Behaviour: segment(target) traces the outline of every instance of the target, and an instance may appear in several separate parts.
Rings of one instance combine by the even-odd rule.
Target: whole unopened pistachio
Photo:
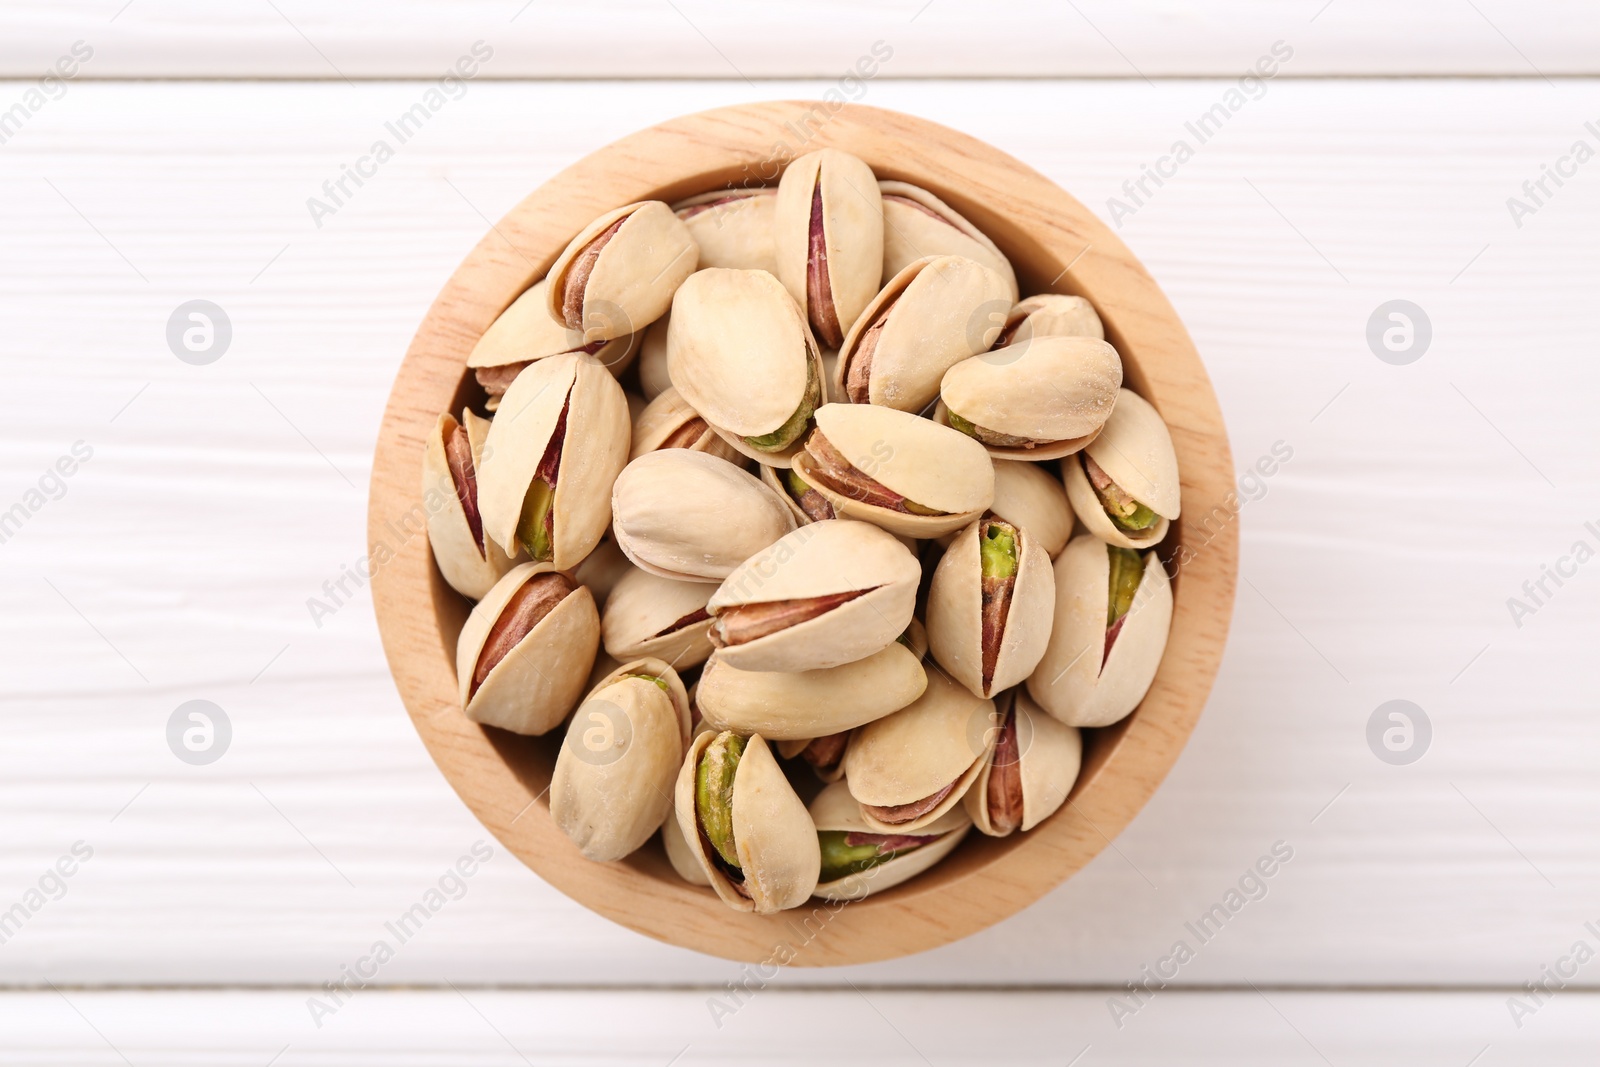
[[[813,822],[759,733],[748,738],[728,731],[706,732],[695,737],[677,778],[674,803],[681,831],[719,897],[736,910],[766,915],[802,904],[816,887],[820,866],[820,851]]]
[[[607,212],[578,233],[550,269],[546,303],[550,316],[570,330],[580,331],[585,341],[604,340],[640,331],[667,311],[677,287],[697,269],[699,248],[688,229],[666,204],[659,201],[641,201]]]
[[[773,222],[777,274],[825,347],[836,348],[879,288],[882,273],[884,232],[882,198],[875,176],[862,159],[830,147],[801,156],[789,164],[780,180]]]
[[[1075,538],[1055,561],[1056,601],[1050,639],[1044,655],[1027,682],[1028,692],[1047,713],[1069,726],[1094,727],[1112,724],[1132,712],[1147,693],[1162,659],[1171,622],[1173,602],[1169,580],[1155,552],[1142,553],[1107,544],[1088,534]]]
[[[938,419],[983,443],[995,459],[1028,460],[1055,459],[1079,450],[1092,440],[1110,416],[1122,378],[1121,360],[1110,344],[1093,338],[1044,336],[973,357],[951,367],[942,378]]]
[[[822,399],[822,368],[816,344],[795,303],[770,273],[712,268],[697,272],[679,289],[667,338],[668,368],[672,383],[688,404],[737,450],[766,464],[787,467]]]
[[[569,330],[551,318],[547,306],[548,280],[541,280],[524,292],[500,314],[484,333],[468,357],[467,364],[488,395],[490,411],[496,409],[502,396],[523,368],[533,361],[567,353],[580,353],[590,356],[619,378],[632,363],[639,348],[640,334],[632,333],[607,340],[585,341],[581,332]]]
[[[1171,521],[1180,516],[1181,492],[1176,455],[1167,427],[1152,405],[1130,390],[1122,389],[1110,418],[1099,436],[1079,454],[1060,461],[1068,498],[1085,527],[1103,541],[1126,548],[1145,548],[1161,542]]]
[[[630,566],[604,605],[601,620],[602,642],[607,652],[620,660],[646,656],[661,658],[683,671],[702,663],[711,655],[712,646],[708,633],[712,620],[705,607],[715,587],[708,584],[667,578]]]
[[[1045,336],[1080,336],[1104,340],[1103,324],[1090,302],[1080,296],[1046,293],[1029,297],[1016,304],[1006,317],[1004,327],[994,344],[997,349]]]
[[[997,699],[997,722],[990,732],[991,740],[984,766],[964,799],[964,806],[980,831],[991,836],[1006,836],[1017,830],[1028,831],[1063,805],[1081,770],[1082,738],[1077,728],[1061,724],[1038,707],[1023,687],[1015,687]]]
[[[772,227],[776,197],[775,188],[751,188],[715,190],[680,201],[672,206],[698,244],[700,269],[719,267],[776,271]]]
[[[900,884],[927,870],[953,851],[973,825],[961,807],[953,807],[939,819],[913,833],[882,833],[869,826],[845,783],[837,782],[820,792],[808,808],[818,832],[821,866],[815,896],[827,900],[857,900]]]
[[[598,614],[590,591],[555,570],[551,562],[529,562],[516,567],[500,579],[471,612],[458,638],[456,664],[459,697],[467,719],[520,734],[541,735],[561,722],[581,695],[598,650],[600,631]]]
[[[428,535],[433,554],[444,578],[456,591],[472,599],[481,599],[499,578],[514,566],[517,560],[484,536],[478,501],[477,469],[490,423],[464,408],[460,423],[448,413],[442,413],[428,439],[422,474],[422,494],[428,505]]]
[[[1018,289],[1014,271],[1010,263],[989,238],[946,203],[926,189],[899,181],[879,180],[883,204],[884,228],[884,252],[882,281],[885,285],[909,264],[926,256],[956,255],[981,263],[1004,279],[1011,302],[1017,301]]]
[[[705,420],[690,406],[674,388],[669,386],[648,404],[634,421],[630,459],[658,449],[681,448],[708,453],[742,466],[746,461],[745,456],[709,427]]]

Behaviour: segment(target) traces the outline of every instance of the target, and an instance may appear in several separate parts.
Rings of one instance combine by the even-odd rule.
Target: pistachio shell
[[[701,866],[695,854],[685,839],[677,818],[674,806],[661,824],[660,831],[664,850],[671,865],[677,875],[689,884],[709,887],[711,883],[709,877]]]
[[[610,522],[607,493],[626,460],[630,435],[627,405],[622,389],[608,373],[589,357],[567,354],[538,361],[522,371],[506,394],[487,437],[479,478],[480,502],[485,534],[508,550],[517,546],[517,531],[527,494],[565,411],[565,445],[561,450],[552,506],[552,560],[561,571],[575,567],[598,543]]]
[[[581,352],[590,355],[617,378],[631,365],[639,347],[640,334],[632,333],[608,340],[586,343],[581,332],[567,329],[550,317],[548,310],[548,280],[541,280],[525,291],[502,312],[483,334],[468,357],[467,366],[472,369],[504,368],[566,353]],[[497,377],[480,374],[479,378],[487,388]],[[490,388],[491,397],[505,390]]]
[[[739,451],[762,462],[786,467],[804,432],[780,449],[758,450],[747,439],[773,434],[785,427],[809,399],[808,391],[821,389],[822,371],[816,344],[796,305],[773,276],[765,272],[713,269],[696,272],[679,290],[667,339],[669,376],[684,400]]]
[[[981,769],[986,740],[985,731],[993,716],[994,702],[977,697],[939,671],[932,671],[924,694],[909,706],[857,729],[844,758],[845,777],[853,797],[863,805],[862,819],[875,833],[913,833],[932,824],[961,802],[961,798]],[[866,808],[910,805],[935,795],[949,785],[949,792],[925,813],[902,823],[885,823]]]
[[[461,424],[448,413],[441,414],[427,442],[422,471],[422,495],[428,515],[427,522],[429,543],[442,576],[458,592],[472,599],[481,599],[502,575],[515,566],[517,559],[486,538],[481,542],[473,535],[446,458],[445,441],[464,423],[475,472],[478,468],[490,422],[464,408]]]
[[[626,663],[592,690],[574,714],[558,754],[550,786],[550,812],[556,824],[589,860],[605,862],[621,859],[643,845],[672,810],[672,791],[688,740],[688,698],[680,679],[667,663],[647,657]],[[661,678],[664,688],[648,678]]]
[[[935,418],[947,422],[949,411],[993,433],[1031,440],[1034,445],[989,445],[989,453],[997,459],[1047,460],[1081,450],[1100,430],[1111,413],[1122,378],[1121,360],[1112,346],[1095,338],[1046,336],[1000,349],[963,361],[946,372],[941,383],[941,409]]]
[[[1043,336],[1080,336],[1104,340],[1104,327],[1091,303],[1083,297],[1063,294],[1046,293],[1032,296],[1017,303],[1008,314],[998,345],[1007,346]]]
[[[630,566],[606,602],[601,618],[602,641],[607,652],[621,660],[641,656],[659,657],[682,671],[701,664],[711,655],[712,646],[707,633],[712,622],[708,617],[680,628],[675,626],[680,620],[703,611],[714,587],[707,583],[682,581],[663,577]]]
[[[881,193],[870,167],[859,158],[839,150],[829,148],[803,155],[789,164],[780,180],[773,222],[777,275],[826,347],[836,347],[879,288],[883,263],[883,213]],[[832,299],[832,318],[816,303],[808,285],[813,199],[819,189],[828,284]],[[836,318],[837,334],[830,333],[826,325]]]
[[[916,557],[891,534],[873,525],[846,520],[827,520],[800,527],[747,559],[725,579],[706,606],[716,620],[711,633],[725,663],[740,670],[798,672],[827,668],[865,658],[893,643],[911,622],[922,572]],[[724,627],[730,612],[753,607],[853,593],[854,597],[812,617],[747,641],[726,645]]]
[[[500,579],[471,612],[458,638],[456,666],[459,698],[468,720],[526,735],[543,735],[563,720],[582,694],[599,645],[600,627],[594,600],[587,589],[580,586],[558,603],[487,675],[475,693],[469,694],[473,673],[489,633],[514,594],[532,577],[556,570],[552,563],[527,563],[519,565]]]
[[[980,537],[989,520],[981,519],[968,526],[950,545],[934,571],[928,595],[926,624],[932,655],[954,678],[979,697],[991,697],[1025,680],[1037,665],[1047,646],[1055,602],[1055,587],[1050,558],[1041,545],[1024,529],[1015,526],[1017,566],[991,681],[984,684],[984,605]]]
[[[776,192],[773,188],[717,190],[688,198],[673,205],[673,210],[685,224],[699,247],[699,265],[701,269],[718,267],[762,270],[772,273],[776,271],[772,229]]]
[[[643,331],[638,360],[638,375],[641,392],[646,400],[651,400],[658,396],[671,385],[667,362],[667,338],[670,326],[670,311]]]
[[[558,258],[548,274],[547,309],[554,320],[572,330],[581,330],[585,341],[609,339],[642,330],[666,312],[679,285],[695,271],[700,251],[689,231],[666,204],[659,201],[641,201],[605,213],[579,233]],[[586,264],[585,249],[620,220],[620,227],[606,241],[593,261],[580,300],[575,307],[565,306],[569,270]]]
[[[746,462],[745,457],[712,429],[674,388],[669,386],[641,411],[634,421],[630,459],[666,447],[680,447],[708,453],[741,466]],[[692,423],[699,428],[689,439],[683,436]],[[668,444],[675,439],[680,443]]]
[[[909,413],[875,405],[827,404],[816,412],[817,430],[848,463],[894,493],[940,514],[910,514],[856,500],[820,483],[814,459],[803,451],[795,457],[795,471],[829,500],[840,517],[869,521],[897,534],[915,538],[929,538],[960,529],[978,517],[994,500],[994,469],[982,445],[960,433]]]
[[[928,836],[941,835],[940,839],[861,871],[817,886],[814,895],[825,900],[857,900],[903,883],[932,867],[954,850],[973,825],[961,807],[954,807],[934,823],[920,830],[917,834]],[[825,788],[811,803],[809,810],[818,832],[833,831],[876,833],[861,817],[859,806],[844,782],[837,782]]]
[[[800,501],[788,483],[793,468],[781,468],[763,464],[759,464],[759,479],[783,500],[797,525],[802,526],[817,521],[802,508]],[[814,498],[825,511],[818,511],[821,518],[834,518],[832,504],[820,496]]]
[[[995,464],[996,490],[990,513],[1014,525],[1024,528],[1045,550],[1052,559],[1060,553],[1070,538],[1075,519],[1061,481],[1046,468],[1028,462],[1003,462]]]
[[[697,704],[706,721],[720,728],[759,733],[777,740],[807,740],[848,730],[904,708],[921,696],[929,683],[919,657],[897,641],[866,658],[827,669],[799,672],[744,671],[728,665],[715,653],[706,664],[697,688]]]
[[[1147,553],[1139,589],[1108,657],[1105,652],[1109,565],[1106,545],[1091,535],[1079,535],[1055,561],[1056,601],[1050,642],[1036,670],[1027,681],[1028,692],[1045,711],[1069,726],[1096,727],[1117,722],[1135,709],[1151,685],[1165,649],[1173,608],[1170,582],[1155,552]]]
[[[1018,295],[1018,286],[1012,265],[989,238],[947,204],[926,189],[900,181],[880,180],[878,184],[883,198],[884,252],[881,281],[885,284],[913,261],[927,256],[954,255],[976,261],[999,275],[1006,284],[1010,301],[1014,303]]]
[[[1120,529],[1112,522],[1085,472],[1081,458],[1072,457],[1062,460],[1061,469],[1069,500],[1085,527],[1103,541],[1128,548],[1145,548],[1159,543],[1165,536],[1170,520],[1180,516],[1181,489],[1175,452],[1168,429],[1158,413],[1145,399],[1124,388],[1103,431],[1084,451],[1120,487],[1136,501],[1148,507],[1161,518],[1147,529],[1134,534]]]
[[[1069,795],[1081,768],[1082,742],[1079,730],[1059,722],[1039,708],[1023,687],[1016,687],[998,700],[997,724],[1009,709],[1015,714],[1017,726],[1019,775],[1022,805],[1021,831],[1028,831],[1059,809]],[[963,799],[966,811],[981,833],[992,836],[1008,836],[1011,831],[996,827],[992,821],[988,794],[990,779],[994,769],[995,746],[992,741],[982,769]]]
[[[598,606],[603,610],[613,589],[623,576],[635,569],[627,558],[617,546],[613,537],[606,536],[572,572],[574,580],[589,588]]]
[[[615,535],[619,546],[639,568],[664,577],[720,584],[738,565],[794,528],[794,521],[782,500],[753,476],[729,462],[703,453],[678,448],[648,453],[629,463],[615,481],[611,497]]]
[[[719,735],[709,730],[696,736],[680,769],[675,792],[675,807],[681,833],[721,900],[738,911],[769,914],[802,904],[815,888],[820,867],[820,851],[813,822],[760,735],[751,736],[735,773],[732,791],[731,818],[735,849],[749,896],[742,895],[708,854],[695,810],[695,775],[702,753]]]
[[[948,255],[915,260],[893,277],[873,299],[844,338],[830,395],[842,400],[882,405],[918,414],[939,395],[941,377],[954,365],[989,348],[998,336],[1012,297],[1003,277],[972,259]]]

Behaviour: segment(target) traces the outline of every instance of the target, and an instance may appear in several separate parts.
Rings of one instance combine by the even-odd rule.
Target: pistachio
[[[580,331],[585,341],[604,340],[641,330],[666,312],[679,285],[695,271],[700,251],[689,231],[666,204],[659,201],[642,201],[610,211],[592,222],[572,240],[550,269],[546,306],[552,318],[570,330]]]
[[[673,205],[675,213],[684,222],[699,247],[699,265],[701,269],[719,267],[776,271],[772,227],[777,190],[769,188],[717,190],[691,197]]]
[[[458,592],[472,599],[481,599],[497,580],[514,566],[517,560],[484,537],[479,505],[477,469],[490,423],[465,408],[459,423],[448,413],[441,414],[427,442],[422,475],[423,498],[430,501],[427,523],[429,543],[443,578]]]
[[[801,526],[814,522],[837,518],[832,505],[824,496],[808,483],[792,467],[787,469],[774,467],[763,464],[760,469],[761,480],[783,498],[795,520]]]
[[[711,654],[712,646],[708,633],[712,621],[705,607],[714,587],[706,583],[681,581],[629,567],[605,603],[601,618],[602,641],[607,652],[620,660],[643,656],[657,657],[685,670],[703,663]]]
[[[681,832],[721,900],[738,910],[766,915],[802,904],[816,887],[821,852],[812,820],[759,733],[747,739],[731,732],[703,732],[695,738],[680,769],[675,790],[675,806]]]
[[[671,386],[667,362],[667,340],[671,319],[670,310],[643,331],[638,362],[638,378],[641,392],[647,401],[654,399]]]
[[[1102,542],[1090,534],[1075,538],[1055,561],[1056,601],[1048,646],[1027,683],[1028,692],[1046,712],[1068,726],[1104,726],[1118,721],[1134,710],[1150,688],[1164,653],[1173,606],[1170,582],[1155,552],[1140,553]]]
[[[1046,647],[1055,599],[1055,584],[1048,554],[1025,530],[994,517],[984,517],[965,529],[950,545],[934,571],[927,602],[927,626],[931,651],[940,664],[977,696],[990,697],[1024,680],[1034,670]]]
[[[681,448],[708,453],[739,465],[744,465],[745,457],[711,429],[704,419],[670,385],[646,406],[633,423],[631,460],[647,452],[662,449]]]
[[[856,156],[831,148],[803,155],[788,165],[778,187],[773,223],[777,275],[825,347],[837,348],[879,287],[883,262],[883,213],[881,192],[870,168]]]
[[[960,362],[946,372],[940,385],[941,403],[936,419],[983,443],[995,459],[1053,460],[1079,450],[1094,439],[1111,414],[1123,373],[1119,356],[1108,343],[1091,338],[1046,336],[998,349]]]
[[[843,781],[826,787],[813,801],[809,810],[818,833],[821,866],[815,895],[825,900],[855,900],[900,884],[922,873],[950,854],[973,825],[959,806],[954,807],[938,820],[913,833],[883,833],[874,830],[861,816],[860,808]]]
[[[972,259],[948,255],[915,260],[893,277],[871,301],[842,342],[833,394],[857,404],[874,403],[918,414],[938,396],[941,377],[954,365],[989,348],[1000,331],[1003,312],[1011,303],[1011,292],[1001,275]]]
[[[635,565],[659,576],[689,581],[719,583],[745,560],[794,529],[794,521],[782,499],[759,480],[729,462],[701,452],[673,449],[647,453],[630,462],[617,478],[611,495],[617,544]]]
[[[1081,768],[1082,744],[1079,731],[1045,714],[1021,687],[1010,690],[997,700],[997,717],[984,767],[964,798],[964,807],[979,830],[989,836],[1006,836],[1018,830],[1027,831],[1060,808],[1070,792]]]
[[[798,308],[775,278],[766,272],[714,268],[697,272],[679,289],[667,338],[669,376],[684,400],[739,452],[765,463],[786,468],[823,396],[820,355]]]
[[[900,181],[880,180],[878,184],[882,195],[884,227],[884,254],[881,281],[886,284],[912,262],[927,256],[955,255],[975,261],[999,275],[1005,281],[1009,300],[1014,303],[1019,292],[1012,265],[989,238],[946,203],[928,190]]]
[[[1006,317],[1004,328],[993,344],[997,349],[1045,336],[1078,336],[1104,340],[1103,324],[1090,302],[1080,296],[1046,293],[1030,297],[1016,304]]]
[[[701,867],[697,856],[685,839],[674,809],[669,811],[660,827],[663,848],[674,871],[684,881],[692,885],[711,886],[710,878]]]
[[[852,732],[847,730],[812,739],[800,750],[799,755],[824,782],[837,781],[843,774],[842,763]]]
[[[868,521],[904,537],[929,538],[961,528],[975,519],[994,499],[994,468],[982,447],[952,430],[907,412],[876,405],[828,404],[816,410],[816,427],[793,462],[800,477],[827,499],[838,516]]]
[[[468,357],[467,364],[488,395],[490,411],[497,408],[501,397],[522,370],[531,362],[563,354],[583,354],[592,357],[618,378],[632,363],[639,347],[640,335],[633,333],[607,340],[585,341],[581,332],[568,330],[550,317],[547,307],[548,280],[541,280],[524,292],[500,314],[484,333]]]
[[[1181,497],[1176,456],[1169,432],[1157,411],[1139,395],[1123,388],[1103,432],[1078,456],[1062,459],[1061,468],[1068,498],[1085,527],[1104,542],[1126,548],[1146,548],[1163,540],[1171,520],[1180,516]]]
[[[613,590],[623,577],[635,569],[622,551],[617,546],[613,537],[608,534],[571,573],[576,582],[587,587],[602,610],[608,602]]]
[[[523,734],[541,735],[562,721],[581,695],[599,645],[599,619],[591,593],[546,562],[522,564],[504,575],[473,609],[458,638],[456,663],[459,699],[469,720]]]

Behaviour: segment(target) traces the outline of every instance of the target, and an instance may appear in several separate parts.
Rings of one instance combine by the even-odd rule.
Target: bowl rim
[[[583,157],[534,190],[491,228],[445,283],[415,335],[395,378],[376,446],[369,497],[367,566],[385,655],[403,702],[431,757],[471,811],[504,846],[544,880],[589,909],[658,940],[729,959],[779,965],[828,966],[890,959],[956,941],[1022,910],[1088,863],[1143,807],[1172,766],[1204,708],[1224,650],[1237,578],[1238,506],[1225,425],[1204,366],[1176,312],[1147,271],[1109,228],[1057,184],[997,148],[932,121],[865,105],[791,100],[736,105],[673,118],[631,134]],[[1127,382],[1156,407],[1171,429],[1182,475],[1182,513],[1166,543],[1174,576],[1172,633],[1155,681],[1135,714],[1097,733],[1072,796],[1058,812],[1025,835],[971,842],[921,878],[848,905],[818,901],[772,917],[741,914],[674,875],[655,842],[623,862],[600,864],[583,859],[550,819],[543,796],[560,731],[541,739],[521,738],[471,723],[459,712],[452,640],[468,607],[438,576],[426,539],[426,510],[418,499],[425,442],[441,410],[456,410],[468,394],[465,358],[486,327],[552,264],[573,234],[604,211],[640,199],[676,199],[719,187],[773,183],[788,160],[821,147],[841,148],[865,159],[879,177],[923,185],[973,222],[1014,259],[1024,291],[1070,292],[1090,298],[1124,360]],[[1046,282],[1034,263],[1061,270]]]

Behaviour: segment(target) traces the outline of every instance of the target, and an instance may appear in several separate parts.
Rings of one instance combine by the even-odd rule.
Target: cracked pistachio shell
[[[960,256],[977,262],[998,274],[1004,281],[1010,302],[1015,303],[1019,290],[1012,265],[989,238],[947,204],[926,189],[900,181],[880,180],[878,184],[883,200],[884,232],[884,251],[881,281],[886,284],[912,262],[927,256]]]
[[[882,197],[875,177],[867,163],[843,151],[829,148],[803,155],[789,164],[779,183],[773,222],[777,275],[826,347],[836,347],[881,286],[884,233]],[[814,198],[819,189],[825,266],[832,300],[832,317],[818,304],[809,284]]]
[[[687,228],[666,204],[659,201],[642,201],[619,208],[598,217],[575,237],[550,268],[546,305],[551,318],[571,330],[580,331],[586,341],[605,340],[642,330],[666,312],[679,285],[697,269],[699,249]],[[568,299],[570,284],[580,281],[569,274],[574,270],[589,270],[580,298]],[[586,256],[590,244],[603,239],[597,258]],[[621,224],[608,238],[612,225]]]
[[[586,858],[602,863],[624,858],[645,843],[672,810],[672,791],[688,740],[688,697],[673,667],[658,659],[644,658],[625,663],[591,690],[572,716],[556,761],[549,792],[551,818]],[[666,688],[649,679],[631,675],[645,675],[661,679]]]
[[[983,590],[980,538],[988,519],[980,519],[963,530],[950,545],[935,569],[928,593],[926,621],[930,650],[939,664],[977,696],[990,697],[1024,681],[1037,665],[1047,646],[1055,602],[1055,583],[1050,558],[1042,546],[1020,526],[1017,530],[1017,567],[1009,609],[1002,632],[991,682],[983,684]]]
[[[794,520],[799,527],[815,522],[801,507],[796,497],[792,494],[786,481],[786,477],[789,473],[789,468],[779,468],[764,464],[759,464],[759,479],[784,501]]]
[[[797,306],[773,276],[763,271],[711,269],[697,272],[678,291],[667,336],[668,372],[672,383],[684,400],[738,451],[761,462],[786,468],[804,435],[803,427],[787,445],[769,452],[757,448],[747,439],[773,434],[784,428],[821,385],[823,372],[816,343]]]
[[[721,661],[740,670],[794,672],[818,670],[862,659],[894,643],[912,621],[922,571],[916,556],[889,532],[867,523],[844,520],[827,520],[800,527],[748,558],[726,578],[707,603],[707,609],[719,622],[712,627],[713,641],[718,638],[723,615],[741,608],[851,593],[858,595],[819,615],[746,642],[719,647]]]
[[[1104,340],[1103,324],[1090,302],[1081,296],[1046,293],[1029,297],[1017,303],[1007,316],[999,344],[1005,346],[1021,343],[1041,336],[1078,336]]]
[[[828,882],[819,882],[814,895],[827,901],[857,900],[903,883],[931,868],[956,848],[973,826],[963,808],[957,806],[917,833],[928,836],[942,835],[938,840],[859,872]],[[819,793],[808,808],[818,832],[833,831],[876,833],[862,818],[859,805],[843,781],[833,783]]]
[[[816,886],[820,865],[820,850],[814,825],[804,804],[792,788],[760,734],[750,737],[734,775],[731,804],[732,835],[747,894],[741,893],[708,855],[695,807],[695,778],[702,753],[720,735],[708,730],[695,736],[676,781],[675,808],[681,833],[720,899],[738,911],[768,914],[797,906],[809,898]]]
[[[876,833],[915,833],[933,824],[958,804],[980,770],[987,740],[984,733],[994,714],[993,701],[977,697],[936,669],[928,674],[928,685],[923,695],[909,706],[857,729],[844,756],[845,778],[854,797],[862,806],[862,820]],[[928,812],[904,823],[886,824],[866,810],[866,806],[885,807],[912,804],[953,785],[948,794]]]
[[[745,464],[745,457],[712,429],[675,389],[670,385],[644,407],[633,422],[631,459],[665,447],[678,447],[707,453],[740,465]]]
[[[601,618],[602,643],[607,652],[620,660],[641,656],[657,657],[685,670],[703,663],[713,650],[707,633],[712,622],[708,617],[681,627],[676,625],[680,620],[704,610],[714,588],[707,583],[683,581],[659,576],[630,566],[605,603]]]
[[[543,735],[561,722],[582,695],[598,650],[600,634],[599,617],[590,591],[581,585],[565,597],[496,664],[469,700],[472,676],[489,633],[514,594],[532,577],[556,570],[551,562],[521,564],[501,578],[473,609],[462,628],[457,645],[456,667],[459,699],[468,720],[525,735]]]
[[[670,326],[670,311],[643,331],[638,360],[638,375],[641,393],[647,401],[654,399],[671,386],[667,362],[667,338]]]
[[[877,404],[918,414],[938,396],[944,372],[963,360],[988,350],[999,334],[1011,296],[1004,279],[988,267],[965,257],[948,255],[915,260],[887,282],[850,329],[840,349],[830,395],[842,401]]]
[[[446,456],[445,442],[460,424],[466,427],[474,469],[478,469],[490,422],[463,408],[461,424],[449,413],[441,413],[427,442],[422,473],[422,494],[424,502],[436,500],[438,506],[428,505],[428,538],[434,557],[445,580],[456,591],[474,600],[481,599],[502,575],[516,565],[517,557],[508,555],[486,537],[481,545],[473,535],[455,485]]]
[[[1022,805],[1021,831],[1028,831],[1059,809],[1071,791],[1080,771],[1082,758],[1082,741],[1079,729],[1058,722],[1039,708],[1023,687],[1016,687],[998,700],[996,727],[1009,708],[1015,715],[1018,744],[1018,758]],[[980,831],[988,836],[1008,836],[1011,831],[998,828],[991,820],[988,793],[999,731],[992,728],[990,743],[982,769],[964,798],[966,812]]]
[[[585,352],[605,367],[618,378],[633,361],[639,346],[640,335],[633,333],[603,341],[586,343],[581,332],[567,329],[551,317],[548,310],[548,278],[535,283],[502,312],[483,334],[468,357],[467,366],[471,369],[505,367],[571,352]]]
[[[673,205],[673,209],[698,244],[700,269],[716,267],[776,271],[772,226],[777,190],[770,188],[716,190],[688,198]]]
[[[634,569],[627,558],[616,545],[614,538],[608,535],[584,559],[571,573],[575,581],[589,588],[597,604],[603,609],[613,589],[623,576]]]
[[[621,386],[590,357],[568,354],[540,360],[522,371],[505,395],[487,436],[479,478],[480,506],[486,536],[507,549],[517,547],[517,529],[528,492],[565,409],[566,423],[552,506],[553,523],[552,560],[561,571],[576,567],[603,537],[611,518],[607,506],[608,490],[626,461],[630,438],[627,402]]]
[[[614,529],[619,548],[640,568],[663,577],[699,582],[720,583],[742,562],[794,529],[794,521],[782,500],[773,491],[738,466],[708,454],[679,448],[646,453],[627,465],[615,481],[611,495]]]
[[[800,672],[746,671],[727,665],[719,652],[708,660],[697,687],[697,705],[708,723],[722,729],[759,733],[779,741],[804,741],[848,730],[891,714],[917,700],[929,684],[920,657],[897,641],[870,656],[831,668]]]
[[[1161,517],[1149,528],[1136,534],[1121,530],[1111,521],[1085,472],[1080,457],[1063,458],[1061,469],[1069,501],[1086,528],[1103,541],[1126,548],[1146,548],[1157,544],[1165,537],[1170,521],[1179,517],[1181,489],[1175,452],[1168,429],[1152,405],[1129,389],[1120,390],[1115,408],[1100,435],[1084,451],[1120,488]]]
[[[1155,552],[1144,553],[1145,568],[1134,601],[1108,656],[1104,655],[1109,587],[1109,562],[1107,545],[1091,535],[1079,535],[1055,561],[1056,602],[1050,642],[1042,659],[1027,683],[1028,692],[1043,709],[1066,725],[1082,727],[1107,726],[1124,718],[1142,701],[1154,678],[1166,646],[1173,608],[1170,582]]]
[[[994,466],[982,445],[963,434],[913,414],[877,405],[827,404],[816,412],[817,431],[853,466],[893,492],[939,514],[923,515],[903,513],[850,498],[819,482],[812,458],[803,451],[795,457],[795,471],[830,501],[839,517],[863,520],[905,537],[930,538],[961,529],[979,516],[994,500]]]
[[[659,828],[664,850],[675,873],[688,884],[710,887],[711,881],[685,839],[673,806]]]
[[[995,498],[989,509],[990,514],[1027,531],[1054,559],[1066,545],[1072,533],[1075,519],[1061,480],[1043,466],[1026,462],[1003,462],[995,464]],[[946,548],[954,536],[942,539]]]
[[[1047,336],[999,349],[963,361],[946,372],[941,383],[941,407],[935,418],[947,423],[949,411],[988,431],[1035,442],[1032,447],[1020,444],[988,445],[989,454],[999,460],[1050,460],[1081,450],[1098,434],[1111,413],[1122,379],[1121,359],[1110,344],[1093,338]]]

